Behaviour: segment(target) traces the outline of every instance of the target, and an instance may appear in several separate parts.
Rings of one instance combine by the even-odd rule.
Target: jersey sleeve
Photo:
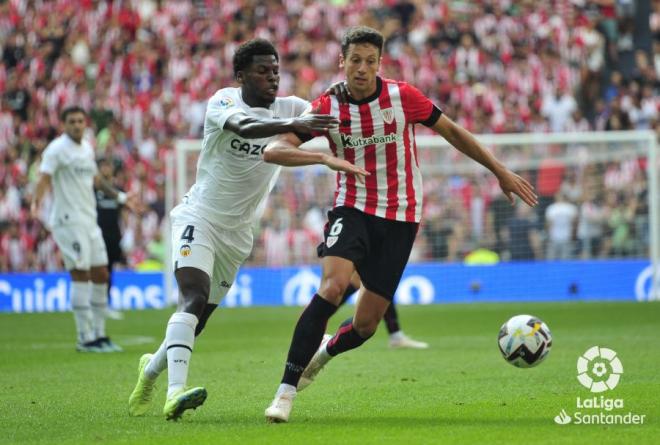
[[[302,115],[310,106],[311,105],[309,101],[303,99],[296,96],[292,96],[293,106],[293,115],[297,117],[298,116]]]
[[[222,131],[227,120],[231,116],[238,113],[245,113],[245,110],[238,106],[237,99],[234,94],[226,90],[222,90],[209,101],[206,118],[213,125]]]
[[[420,123],[428,127],[433,126],[441,116],[442,112],[437,106],[420,91],[412,85],[406,84],[401,85],[402,94],[402,98],[405,115],[408,120],[413,123]]]
[[[57,156],[58,152],[52,144],[47,146],[43,153],[39,169],[40,173],[44,173],[52,176],[58,168],[58,162],[59,160]]]
[[[316,99],[307,106],[301,114],[330,114],[331,105],[331,101],[328,95],[324,94]],[[324,136],[327,134],[323,132],[315,132],[310,133],[296,133],[296,136],[301,139],[303,143],[308,141],[316,137],[320,136]]]

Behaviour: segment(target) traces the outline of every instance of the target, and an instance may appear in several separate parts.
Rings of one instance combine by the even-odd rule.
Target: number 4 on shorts
[[[194,239],[193,235],[194,231],[194,226],[192,225],[187,225],[183,232],[182,236],[181,237],[182,240],[186,240],[189,243],[193,241]]]

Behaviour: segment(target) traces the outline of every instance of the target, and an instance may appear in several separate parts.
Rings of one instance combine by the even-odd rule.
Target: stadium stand
[[[58,110],[75,103],[90,111],[89,137],[99,154],[119,166],[116,180],[121,189],[138,192],[145,206],[142,216],[124,215],[124,246],[131,268],[145,261],[160,242],[159,232],[164,214],[164,154],[172,150],[175,138],[197,138],[201,136],[206,100],[218,87],[232,83],[231,55],[239,42],[254,36],[269,38],[279,47],[282,66],[280,94],[312,99],[337,78],[338,38],[347,25],[364,24],[379,28],[387,38],[382,74],[386,77],[403,78],[416,85],[462,125],[474,133],[550,132],[660,128],[658,76],[660,69],[660,3],[613,0],[475,1],[405,1],[341,0],[318,2],[305,0],[213,2],[209,0],[189,2],[144,0],[122,1],[12,0],[0,3],[0,199],[0,271],[57,270],[62,265],[52,240],[39,222],[29,217],[29,204],[42,151],[58,131]],[[482,245],[493,248],[502,259],[519,258],[500,228],[522,227],[546,240],[545,210],[560,193],[575,209],[578,225],[568,257],[645,256],[649,228],[644,226],[646,194],[643,161],[635,164],[613,162],[592,173],[555,165],[542,166],[533,174],[544,203],[539,211],[515,216],[482,177],[468,177],[458,182],[441,175],[426,176],[425,221],[412,260],[462,261],[467,252]],[[333,184],[310,171],[306,187],[294,186],[287,177],[275,189],[251,263],[279,265],[316,261],[308,247],[320,239],[325,207],[329,205]],[[594,178],[601,182],[599,197],[585,191],[585,183]],[[535,259],[545,258],[545,249],[534,247],[525,253]]]

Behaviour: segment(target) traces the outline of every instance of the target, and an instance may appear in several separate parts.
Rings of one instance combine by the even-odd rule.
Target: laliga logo
[[[602,396],[583,399],[579,397],[576,398],[576,411],[569,414],[563,409],[554,419],[555,423],[561,425],[571,424],[576,425],[640,425],[645,423],[646,415],[624,410],[624,400],[620,398],[609,398]],[[602,347],[595,346],[588,349],[577,361],[578,381],[593,393],[598,393],[614,389],[618,384],[623,370],[623,366],[615,351]]]
[[[610,349],[594,346],[587,350],[582,356],[578,358],[577,364],[578,380],[582,385],[594,393],[598,393],[613,389],[618,385],[623,369],[622,363],[616,355],[616,352]]]

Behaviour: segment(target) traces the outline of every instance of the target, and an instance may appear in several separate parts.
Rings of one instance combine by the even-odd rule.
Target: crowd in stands
[[[269,38],[280,50],[281,71],[280,94],[313,99],[341,76],[337,66],[340,36],[346,27],[363,23],[381,30],[387,39],[381,75],[406,80],[419,88],[450,116],[473,133],[561,132],[597,130],[654,129],[659,135],[660,3],[629,0],[491,0],[475,1],[275,0],[197,1],[159,0],[8,0],[0,4],[0,271],[56,270],[62,267],[56,248],[43,223],[30,217],[29,206],[43,149],[60,131],[59,110],[75,103],[90,111],[88,136],[98,155],[115,163],[117,186],[138,193],[144,206],[139,214],[125,213],[122,222],[128,267],[134,267],[155,255],[162,257],[161,225],[166,211],[164,154],[172,150],[176,139],[201,137],[206,101],[218,88],[233,84],[232,54],[239,43],[255,36]],[[557,175],[541,196],[543,205],[534,211],[506,205],[487,176],[427,175],[424,221],[412,260],[461,261],[468,251],[483,246],[496,251],[502,259],[583,258],[619,255],[644,256],[648,245],[645,158],[595,165],[591,170],[569,166],[551,170]],[[275,265],[317,261],[309,243],[319,241],[326,207],[331,204],[333,179],[311,169],[284,175],[269,203],[251,262]],[[540,186],[544,175],[541,169],[525,172]]]

